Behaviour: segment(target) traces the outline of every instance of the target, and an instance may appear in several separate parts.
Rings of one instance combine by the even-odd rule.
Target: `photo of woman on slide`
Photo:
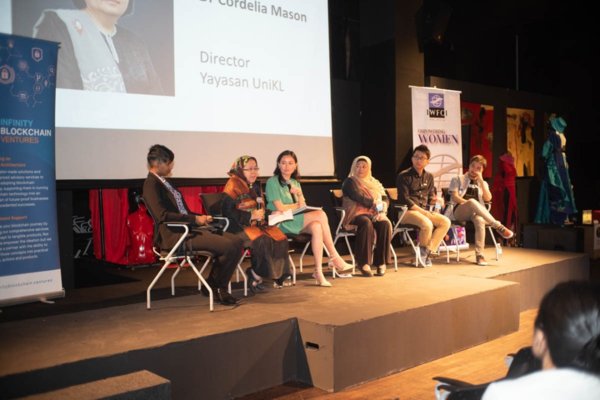
[[[173,90],[164,91],[161,81],[161,77],[156,71],[146,44],[140,37],[120,24],[121,17],[134,15],[134,0],[72,0],[70,6],[75,9],[44,9],[33,27],[33,36],[39,38],[61,43],[58,60],[57,75],[57,87],[61,88],[93,91],[164,95]],[[43,1],[44,7],[57,6],[70,7],[63,2]],[[138,6],[145,7],[147,2],[138,2]]]

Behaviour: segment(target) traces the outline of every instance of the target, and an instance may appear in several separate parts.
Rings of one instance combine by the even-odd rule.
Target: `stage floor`
[[[399,267],[397,273],[390,267],[385,277],[334,279],[332,288],[317,287],[311,277],[312,266],[299,273],[297,286],[280,289],[268,288],[262,293],[243,299],[236,308],[215,304],[215,312],[209,312],[208,299],[197,292],[193,272],[181,271],[176,296],[171,298],[168,292],[170,272],[166,272],[153,296],[152,310],[145,310],[145,286],[159,268],[118,271],[125,276],[141,278],[131,282],[95,288],[78,289],[72,296],[84,298],[83,291],[87,291],[88,310],[82,311],[73,303],[62,314],[42,316],[40,310],[49,309],[69,300],[71,293],[54,305],[35,305],[35,318],[20,319],[11,313],[34,305],[8,307],[0,316],[0,393],[30,394],[32,389],[15,389],[15,383],[33,381],[39,383],[37,390],[60,387],[60,383],[37,382],[41,379],[50,379],[51,372],[61,373],[60,366],[87,367],[95,360],[122,362],[123,354],[130,354],[131,365],[115,369],[116,374],[143,367],[172,381],[174,398],[194,398],[185,394],[192,383],[182,383],[178,374],[163,366],[153,369],[154,361],[134,362],[135,356],[151,349],[164,351],[174,344],[214,347],[205,356],[213,357],[212,352],[224,345],[240,365],[247,361],[250,367],[220,382],[231,387],[212,392],[218,397],[240,396],[294,378],[328,390],[338,390],[419,364],[517,330],[520,311],[536,307],[542,295],[558,282],[570,279],[586,279],[589,275],[589,259],[583,254],[505,248],[500,261],[491,260],[494,250],[485,250],[491,265],[485,267],[475,266],[473,251],[461,252],[461,262],[451,259],[447,265],[444,256],[436,259],[432,268],[412,268],[408,249],[398,249]],[[287,371],[267,379],[257,379],[247,372],[263,363],[277,367],[284,360],[297,366],[279,367]],[[97,379],[111,375],[111,370],[95,373],[91,367],[85,379]],[[248,351],[243,343],[260,346]],[[103,302],[101,293],[111,293]],[[269,345],[271,335],[280,335]],[[306,354],[289,355],[297,350]],[[356,365],[364,365],[364,370],[357,370]],[[196,374],[207,375],[202,368]],[[236,289],[234,294],[241,296],[241,290]],[[165,353],[152,353],[161,358]]]

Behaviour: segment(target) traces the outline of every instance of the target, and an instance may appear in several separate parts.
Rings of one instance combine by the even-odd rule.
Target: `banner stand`
[[[0,305],[38,301],[49,302],[49,299],[66,296],[62,286],[58,242],[55,166],[55,95],[58,43],[0,33],[0,145]]]

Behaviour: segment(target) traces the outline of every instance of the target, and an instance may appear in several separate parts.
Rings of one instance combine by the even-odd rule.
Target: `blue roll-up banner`
[[[55,90],[58,43],[0,33],[0,304],[18,303],[64,296],[61,279],[58,245],[56,197],[55,182]]]

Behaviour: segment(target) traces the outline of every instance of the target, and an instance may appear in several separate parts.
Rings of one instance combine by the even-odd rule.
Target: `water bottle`
[[[441,212],[442,206],[442,202],[440,197],[438,195],[436,198],[436,201],[434,205],[434,212],[439,213]]]

